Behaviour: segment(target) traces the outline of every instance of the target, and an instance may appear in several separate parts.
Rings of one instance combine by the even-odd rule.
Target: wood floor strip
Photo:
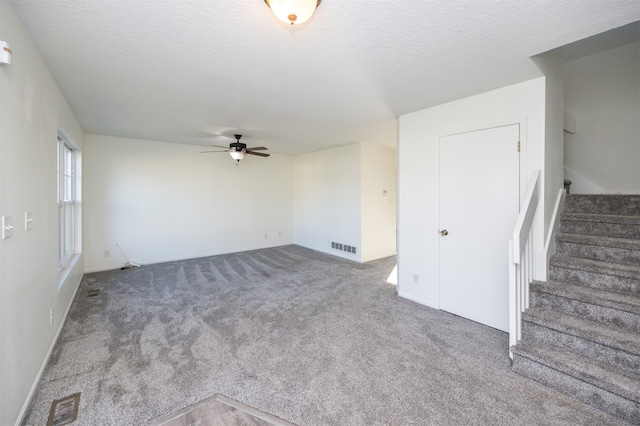
[[[151,424],[150,426],[190,426],[195,424],[202,425],[231,426],[247,425],[248,426],[294,426],[296,425],[269,414],[219,394],[213,396],[161,419]]]

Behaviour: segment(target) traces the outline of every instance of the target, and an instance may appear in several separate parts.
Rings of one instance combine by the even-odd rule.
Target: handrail
[[[525,196],[525,200],[515,226],[513,236],[514,245],[513,262],[519,264],[523,252],[525,248],[526,240],[531,229],[539,197],[538,182],[540,174],[540,170],[535,170],[529,182],[530,182]]]
[[[521,338],[522,329],[521,324],[522,313],[529,307],[529,286],[532,279],[533,264],[532,225],[535,215],[539,199],[539,188],[540,170],[535,170],[531,176],[523,204],[514,229],[513,236],[509,243],[509,356],[513,358],[512,348]]]

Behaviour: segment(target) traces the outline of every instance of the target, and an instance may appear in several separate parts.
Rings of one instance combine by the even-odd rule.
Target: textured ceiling
[[[453,100],[540,76],[529,57],[640,19],[640,1],[636,0],[324,0],[311,20],[297,31],[277,22],[263,0],[212,1],[208,0],[12,0],[15,7],[85,131],[92,133],[196,144],[228,143],[207,137],[213,134],[244,133],[249,145],[267,145],[273,153],[295,154],[361,141],[396,143],[396,116]]]

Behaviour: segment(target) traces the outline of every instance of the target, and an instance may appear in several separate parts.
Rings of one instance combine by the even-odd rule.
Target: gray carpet
[[[634,424],[640,425],[640,195],[566,195],[565,212],[560,215],[560,232],[556,237],[556,252],[549,261],[549,281],[531,283],[531,307],[523,316],[523,339],[514,349],[514,370]]]
[[[395,263],[395,257],[360,265],[296,246],[276,248],[85,275],[58,341],[23,424],[44,425],[53,400],[81,391],[79,418],[73,425],[144,425],[218,393],[299,425],[437,425],[460,424],[494,425],[577,424],[615,424],[621,421],[511,371],[506,333],[397,297],[394,287],[385,282]],[[101,288],[100,296],[87,297],[88,290]]]

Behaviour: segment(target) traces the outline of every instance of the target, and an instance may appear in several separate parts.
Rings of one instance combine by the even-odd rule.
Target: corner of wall
[[[546,237],[544,248],[544,253],[545,265],[539,265],[536,271],[536,279],[543,281],[547,280],[549,260],[554,253],[555,255],[555,238],[559,231],[560,223],[560,217],[564,210],[566,192],[564,188],[559,190],[553,210],[550,229]],[[544,268],[540,267],[544,266]]]

